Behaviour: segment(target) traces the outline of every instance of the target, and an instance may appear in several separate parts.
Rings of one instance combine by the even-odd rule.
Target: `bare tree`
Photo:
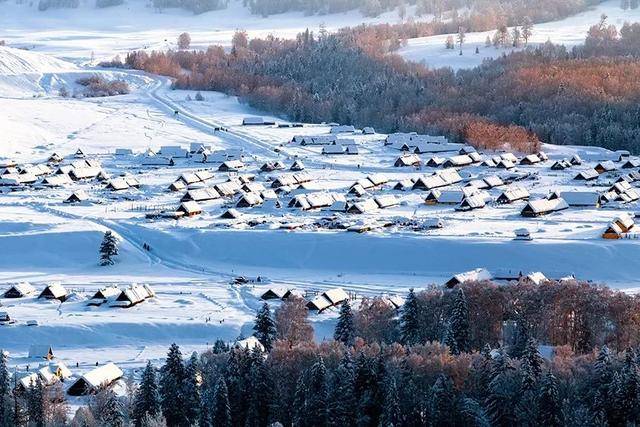
[[[177,42],[178,46],[178,48],[183,50],[185,49],[189,49],[191,42],[191,38],[189,34],[190,33],[184,32],[183,33],[179,35]]]

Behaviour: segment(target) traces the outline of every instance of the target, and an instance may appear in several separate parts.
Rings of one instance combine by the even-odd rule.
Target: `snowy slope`
[[[0,46],[0,75],[38,74],[69,71],[78,68],[69,62],[57,59],[52,56],[20,49],[16,49],[4,46]]]
[[[466,41],[463,47],[463,55],[459,55],[459,49],[447,50],[444,45],[448,35],[441,35],[412,39],[408,40],[407,45],[397,52],[409,60],[426,63],[431,68],[450,67],[454,69],[471,68],[481,64],[483,60],[498,57],[515,49],[498,49],[484,46],[487,36],[492,37],[495,31],[467,33]],[[620,28],[624,22],[640,22],[640,9],[630,10],[621,10],[619,1],[613,0],[601,4],[587,11],[563,20],[536,25],[534,27],[530,45],[535,45],[549,41],[570,47],[583,43],[589,28],[593,25],[597,24],[602,14],[607,14],[608,22]],[[479,54],[475,54],[476,46],[479,50]]]
[[[97,59],[110,59],[116,54],[123,54],[132,49],[163,49],[174,47],[178,35],[184,31],[190,32],[193,47],[204,47],[214,43],[230,47],[232,35],[237,29],[246,30],[250,37],[265,37],[272,34],[278,37],[292,38],[307,28],[317,33],[322,24],[330,31],[363,23],[400,22],[397,12],[388,12],[376,18],[364,17],[358,10],[342,14],[306,16],[302,13],[296,12],[275,15],[265,18],[250,13],[241,0],[232,0],[228,8],[197,15],[185,10],[169,9],[158,12],[142,0],[127,0],[124,5],[103,9],[95,9],[92,2],[83,4],[77,9],[49,10],[41,13],[27,3],[17,4],[11,0],[2,4],[0,19],[0,38],[12,45],[33,47],[39,51],[49,52],[56,56],[86,63],[93,55]],[[415,20],[428,20],[428,15]],[[409,16],[414,12],[409,8]]]

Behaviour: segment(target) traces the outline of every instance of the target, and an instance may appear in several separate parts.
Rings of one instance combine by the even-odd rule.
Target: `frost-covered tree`
[[[550,371],[541,379],[540,390],[538,400],[538,419],[539,425],[545,426],[556,427],[563,425],[561,404],[557,386],[557,381],[554,375]]]
[[[270,408],[273,403],[273,397],[272,393],[273,387],[264,359],[261,354],[257,353],[253,359],[249,377],[249,400],[247,414],[246,427],[258,427],[268,425],[270,414]]]
[[[191,42],[191,38],[189,33],[185,32],[184,32],[179,35],[177,42],[178,48],[183,50],[188,49],[189,49]]]
[[[410,289],[404,305],[403,304],[400,320],[400,338],[402,343],[406,345],[412,345],[420,343],[420,324],[419,317],[420,313],[418,300],[413,289]]]
[[[529,40],[531,37],[533,33],[533,24],[531,18],[527,16],[526,15],[523,19],[522,24],[522,28],[521,32],[522,38],[524,41],[525,46],[528,45]]]
[[[142,427],[145,420],[149,417],[156,417],[161,411],[159,394],[155,368],[149,361],[144,369],[139,387],[135,395],[134,402],[133,419],[136,427]]]
[[[346,352],[335,372],[329,391],[329,417],[330,425],[341,426],[353,425],[355,421],[355,417],[356,401],[354,395],[354,365],[349,353],[350,352]]]
[[[99,418],[105,426],[114,427],[123,427],[125,424],[125,413],[123,405],[116,394],[109,388],[104,388],[105,398],[104,404],[101,409]]]
[[[232,423],[228,392],[227,386],[224,378],[220,378],[215,387],[213,395],[213,406],[211,410],[212,425],[219,427],[231,427]]]
[[[390,379],[386,385],[384,404],[380,421],[382,426],[399,426],[402,422],[402,415],[400,407],[400,403],[399,394],[396,382],[394,379]]]
[[[166,420],[168,425],[184,425],[186,420],[185,413],[185,400],[181,386],[185,378],[185,370],[181,351],[178,346],[174,343],[170,347],[166,361],[160,372],[160,391],[162,412]]]
[[[13,418],[13,403],[12,398],[11,381],[7,363],[7,358],[5,352],[0,348],[0,426],[8,426],[12,424]]]
[[[450,328],[452,337],[455,342],[456,346],[455,348],[457,352],[466,352],[470,350],[469,327],[469,310],[466,298],[463,290],[460,288],[456,291],[450,316]]]
[[[37,376],[36,380],[31,383],[26,392],[27,410],[29,421],[29,425],[36,427],[44,427],[46,423],[47,417],[48,403],[45,385],[40,376]]]
[[[349,346],[353,345],[355,338],[355,333],[354,318],[351,306],[348,300],[345,300],[342,304],[340,310],[334,333],[334,340],[341,342],[346,345]]]
[[[310,369],[308,376],[307,389],[307,415],[312,421],[314,426],[322,427],[328,425],[328,411],[327,404],[328,400],[327,377],[326,367],[321,357]]]
[[[536,340],[531,337],[527,342],[521,356],[521,366],[523,378],[522,379],[522,387],[523,391],[533,390],[537,382],[541,375],[544,362],[539,352]]]
[[[199,411],[201,399],[200,390],[200,384],[201,372],[199,359],[197,353],[193,352],[185,367],[185,376],[182,385],[182,392],[185,404],[185,417],[189,425],[195,425],[199,417]]]
[[[267,352],[271,350],[276,337],[276,328],[274,320],[272,318],[269,305],[265,302],[257,312],[253,329],[255,337],[260,341],[265,348]]]
[[[103,266],[113,265],[115,261],[114,262],[114,257],[119,254],[117,237],[109,230],[105,232],[99,251],[100,255],[100,265]]]

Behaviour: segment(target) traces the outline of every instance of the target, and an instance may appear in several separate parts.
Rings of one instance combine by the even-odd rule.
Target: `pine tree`
[[[113,258],[119,254],[118,245],[118,241],[115,235],[109,230],[105,232],[99,251],[100,253],[100,265],[103,266],[114,265],[114,260]]]
[[[461,425],[465,425],[479,427],[490,427],[491,423],[485,409],[475,400],[471,398],[464,398],[460,400],[458,411],[461,417]]]
[[[255,336],[263,345],[267,352],[271,351],[274,342],[276,338],[276,330],[275,323],[271,316],[269,305],[265,302],[261,308],[257,313],[254,326]]]
[[[308,407],[307,398],[307,389],[304,376],[304,373],[299,376],[297,381],[295,391],[293,405],[293,425],[297,427],[305,427],[307,424],[307,411]]]
[[[539,397],[538,398],[538,417],[539,425],[544,426],[554,427],[563,425],[561,404],[558,392],[556,379],[552,373],[548,372],[541,380]]]
[[[345,300],[341,306],[339,315],[334,334],[334,340],[339,341],[348,346],[353,345],[355,338],[355,330],[353,314],[348,300]]]
[[[536,341],[531,337],[527,342],[521,357],[521,364],[523,376],[522,385],[522,390],[524,391],[533,390],[542,372],[543,360],[539,353]]]
[[[620,393],[621,406],[621,410],[624,414],[626,419],[629,423],[636,424],[640,421],[640,404],[639,400],[640,386],[640,378],[638,374],[638,368],[636,360],[635,353],[632,349],[627,349],[625,356],[625,362],[622,372],[621,395]]]
[[[270,410],[272,403],[272,386],[268,372],[262,355],[258,355],[254,360],[251,368],[249,380],[250,388],[248,413],[245,425],[247,427],[268,425]]]
[[[309,418],[313,421],[313,426],[322,427],[328,425],[328,412],[327,403],[328,399],[327,378],[327,374],[323,359],[321,357],[310,369],[308,376],[307,393],[307,409]]]
[[[103,423],[103,425],[111,427],[123,427],[125,424],[125,418],[124,409],[122,404],[116,395],[111,389],[107,388],[106,390],[106,399],[104,404],[101,409],[100,418]]]
[[[409,293],[403,306],[400,321],[400,338],[402,343],[406,345],[414,345],[420,343],[420,323],[419,319],[420,313],[419,303],[413,289],[410,289]]]
[[[610,386],[612,379],[613,372],[612,365],[612,360],[610,352],[606,345],[601,348],[594,364],[594,371],[595,375],[593,387],[595,391],[593,407],[595,411],[601,414],[606,414],[608,408],[606,403],[610,396]]]
[[[199,411],[201,399],[199,380],[201,374],[200,365],[197,353],[193,352],[185,368],[185,377],[182,383],[182,393],[185,404],[184,414],[189,426],[190,425],[195,425],[197,420],[199,419]]]
[[[462,288],[459,288],[456,293],[453,304],[450,320],[451,333],[456,344],[456,352],[468,352],[470,348],[469,335],[469,311],[467,301]]]
[[[395,379],[390,379],[387,383],[384,403],[380,423],[381,426],[400,426],[402,421],[402,415],[400,407],[399,394]]]
[[[217,382],[213,393],[213,406],[211,411],[212,425],[218,427],[231,427],[232,424],[227,385],[224,378],[220,377]]]
[[[160,381],[160,391],[162,412],[168,425],[175,426],[180,426],[185,425],[186,419],[184,411],[185,409],[185,400],[182,392],[181,385],[185,377],[184,366],[181,352],[179,348],[176,344],[171,344],[165,364],[161,370]]]
[[[428,402],[429,416],[435,425],[444,425],[451,416],[453,412],[453,405],[455,398],[452,381],[445,374],[440,374],[431,388]]]
[[[134,403],[133,419],[136,427],[141,427],[146,417],[156,417],[160,412],[160,398],[156,376],[156,371],[149,360],[143,372],[140,384],[135,396]]]
[[[495,357],[492,362],[489,382],[487,388],[485,402],[485,406],[493,424],[501,426],[516,425],[516,414],[518,399],[520,395],[520,389],[519,384],[514,377],[514,369],[509,358],[501,349]]]
[[[516,322],[515,331],[513,339],[513,343],[509,346],[509,355],[510,357],[519,359],[522,355],[528,342],[530,337],[530,333],[528,325],[524,319],[518,319]]]
[[[445,331],[445,335],[442,343],[448,347],[451,354],[456,355],[460,353],[451,324],[447,324]]]
[[[29,419],[29,425],[36,427],[44,427],[46,423],[46,408],[47,404],[46,397],[45,386],[39,375],[36,380],[32,382],[30,386],[27,390],[27,411]]]
[[[354,395],[354,366],[348,351],[345,354],[339,365],[335,371],[332,386],[329,391],[329,417],[330,425],[337,426],[342,426],[353,425],[355,421],[355,415],[356,401]]]
[[[10,376],[7,364],[7,358],[5,352],[0,348],[0,426],[4,427],[12,425],[13,419],[13,410],[12,405],[13,405],[11,393],[12,393],[11,386]]]

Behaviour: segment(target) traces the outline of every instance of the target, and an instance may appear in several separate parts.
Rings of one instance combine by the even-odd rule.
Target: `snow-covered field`
[[[515,50],[515,48],[503,49],[485,45],[487,37],[492,38],[495,31],[468,33],[462,50],[464,55],[460,55],[458,46],[452,50],[444,48],[448,35],[440,35],[413,39],[409,39],[404,47],[400,49],[398,53],[408,60],[424,63],[432,68],[449,67],[456,69],[472,68],[478,66],[486,59],[496,58]],[[640,9],[624,10],[620,8],[620,1],[612,0],[600,4],[590,10],[562,20],[535,25],[528,45],[533,46],[550,41],[556,44],[561,44],[570,48],[578,44],[583,43],[589,28],[599,22],[601,15],[605,14],[608,18],[607,22],[619,28],[626,22],[632,23],[640,21]],[[480,53],[475,54],[477,47]]]
[[[600,238],[611,219],[636,211],[637,203],[609,203],[602,207],[576,207],[535,219],[521,217],[524,201],[502,206],[494,202],[506,186],[487,189],[490,200],[485,208],[461,213],[452,205],[425,205],[426,190],[393,190],[395,183],[436,173],[443,168],[392,166],[402,152],[384,144],[385,134],[342,133],[338,138],[354,140],[358,155],[322,155],[322,147],[290,143],[295,135],[329,135],[331,125],[305,123],[303,127],[242,126],[243,117],[260,116],[283,124],[287,121],[248,108],[235,98],[216,93],[203,93],[205,100],[195,102],[195,92],[170,90],[168,79],[137,72],[87,68],[83,65],[94,50],[97,58],[143,46],[159,47],[172,42],[186,24],[197,45],[229,41],[235,27],[247,28],[253,35],[274,32],[284,37],[322,22],[332,29],[363,20],[357,13],[336,17],[287,16],[265,19],[242,14],[236,21],[228,19],[238,8],[194,17],[173,10],[162,15],[132,1],[123,7],[137,8],[131,18],[110,9],[91,21],[86,9],[26,16],[27,5],[6,4],[14,10],[0,16],[1,37],[16,46],[36,46],[30,51],[0,47],[0,163],[12,158],[19,166],[45,163],[54,152],[64,157],[63,166],[83,160],[73,156],[78,147],[109,176],[105,181],[81,180],[54,187],[38,185],[0,188],[0,292],[19,282],[31,282],[39,292],[49,283],[61,282],[72,294],[64,304],[35,298],[0,299],[0,311],[7,311],[16,323],[0,326],[0,347],[12,353],[12,362],[22,367],[36,362],[25,358],[30,344],[52,344],[58,357],[80,373],[99,362],[114,361],[125,368],[141,366],[145,360],[161,358],[174,340],[187,350],[202,350],[218,338],[231,341],[251,333],[252,320],[262,293],[272,285],[297,290],[308,296],[338,286],[360,297],[405,293],[410,288],[442,283],[454,274],[482,267],[501,277],[539,271],[554,279],[571,275],[632,291],[640,286],[635,267],[640,245],[635,239],[610,241]],[[597,148],[545,146],[550,160],[531,166],[520,165],[510,171],[475,164],[458,170],[462,180],[451,188],[494,175],[528,189],[533,198],[543,198],[553,191],[606,191],[627,169],[608,172],[589,185],[572,177],[604,160],[617,160],[618,154]],[[184,219],[150,218],[160,211],[176,211],[187,189],[171,192],[167,188],[182,175],[207,170],[213,178],[189,188],[209,188],[240,176],[254,175],[254,184],[270,188],[274,179],[294,174],[288,170],[259,171],[264,162],[280,161],[288,168],[297,160],[304,162],[309,182],[253,208],[239,208],[240,218],[223,220],[220,215],[237,204],[242,194],[200,202],[203,214]],[[360,215],[322,209],[306,210],[288,206],[295,195],[326,194],[354,202],[387,194],[398,203]],[[131,308],[89,307],[85,303],[99,288],[113,283],[123,288],[133,283],[149,283],[157,296]],[[132,89],[128,95],[103,98],[59,97],[61,87],[73,95],[81,90],[75,80],[94,74],[127,81]],[[166,146],[189,147],[192,142],[209,146],[214,160],[203,164],[194,157],[174,159],[174,166],[146,166],[144,153]],[[113,230],[122,241],[116,266],[98,267],[98,249],[104,230]],[[319,340],[331,335],[336,312],[332,310],[311,316]],[[359,197],[347,193],[357,180],[385,175],[389,181]],[[111,192],[106,183],[123,175],[138,179],[141,188]],[[240,158],[246,166],[239,172],[218,172],[222,156]],[[578,154],[585,164],[562,171],[551,171],[553,162]],[[237,276],[270,278],[270,283],[234,283]],[[63,203],[73,192],[86,192],[87,200],[78,204]],[[533,241],[514,240],[516,229],[528,228]],[[115,155],[115,149],[132,149],[133,155]],[[443,228],[421,227],[441,219]],[[480,153],[485,159],[501,153]],[[398,19],[389,13],[380,20]],[[592,22],[587,13],[579,22]],[[423,163],[432,155],[420,154]]]

